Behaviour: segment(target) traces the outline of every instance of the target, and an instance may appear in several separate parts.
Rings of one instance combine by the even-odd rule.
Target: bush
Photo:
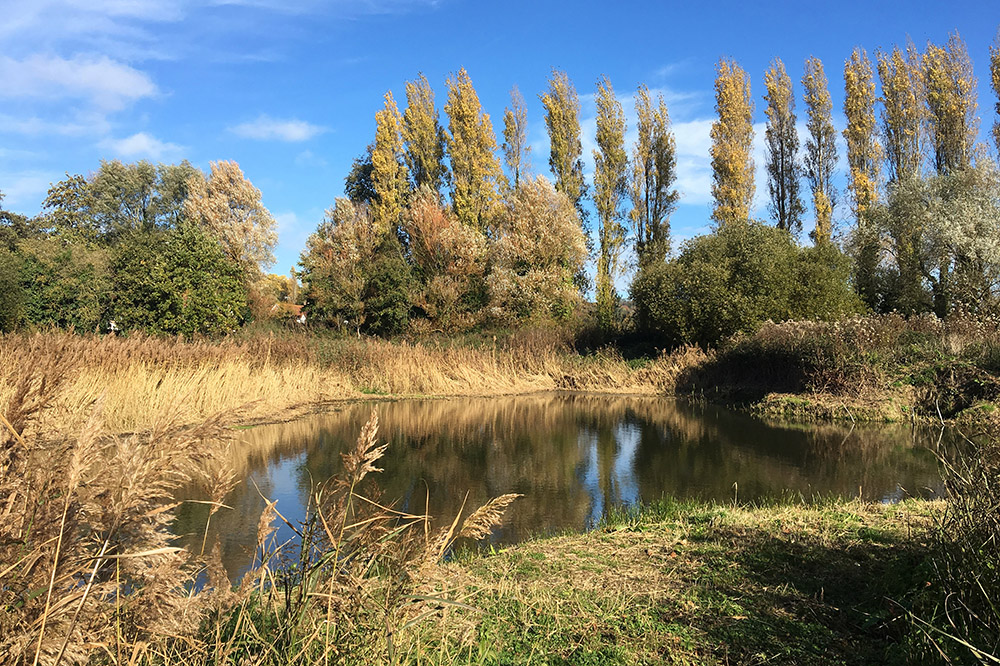
[[[155,333],[180,334],[189,337],[196,334],[216,335],[233,331],[246,320],[248,312],[247,291],[243,284],[243,273],[237,265],[226,258],[218,242],[194,224],[183,224],[179,228],[166,232],[136,233],[118,246],[113,260],[114,294],[113,316],[121,330],[140,329]]]
[[[631,296],[635,303],[638,329],[668,345],[691,343],[712,345],[739,332],[752,332],[765,320],[782,321],[795,318],[833,319],[861,310],[861,305],[848,283],[850,269],[848,261],[836,247],[828,244],[801,250],[788,232],[755,222],[725,225],[716,232],[690,240],[676,259],[644,268],[633,283]]]
[[[0,248],[0,332],[9,332],[19,325],[23,317],[23,295],[20,282],[20,262],[17,257],[7,250]]]
[[[41,326],[50,325],[82,331],[94,331],[100,327],[105,316],[110,296],[110,284],[107,251],[84,243],[72,245],[57,237],[23,240],[19,245],[21,285],[23,296],[24,318],[28,323]]]

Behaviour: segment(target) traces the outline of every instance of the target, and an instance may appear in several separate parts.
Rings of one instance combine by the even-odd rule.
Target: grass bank
[[[879,421],[908,421],[916,419],[972,424],[996,420],[1000,389],[1000,322],[956,316],[943,321],[929,314],[907,319],[894,314],[828,322],[803,322],[767,323],[752,335],[739,336],[679,371],[675,384],[675,392],[741,405],[765,416],[834,420]]]
[[[441,567],[428,594],[449,596],[478,609],[441,608],[442,622],[425,624],[407,636],[407,647],[416,662],[491,664],[824,664],[921,663],[928,652],[907,614],[934,579],[931,562],[932,526],[945,510],[942,502],[910,501],[895,505],[867,504],[851,501],[755,508],[667,502],[612,518],[595,531],[524,543],[490,556],[469,556]]]

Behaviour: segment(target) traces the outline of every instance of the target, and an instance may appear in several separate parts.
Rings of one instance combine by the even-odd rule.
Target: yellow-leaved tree
[[[847,147],[848,185],[856,223],[852,239],[855,259],[855,286],[864,301],[874,309],[878,303],[880,290],[877,275],[881,244],[879,231],[870,219],[873,208],[877,204],[882,150],[877,138],[875,107],[876,97],[872,66],[864,49],[855,48],[850,58],[845,62],[844,73],[845,99],[844,108],[847,124],[843,134]]]
[[[754,133],[753,126],[753,104],[750,87],[750,79],[735,61],[723,59],[717,64],[715,86],[717,120],[713,124],[711,130],[711,160],[713,175],[712,193],[714,200],[712,217],[718,226],[748,221],[755,192],[752,146]]]
[[[421,73],[416,81],[406,82],[407,107],[403,117],[401,132],[402,139],[405,145],[405,158],[414,191],[427,186],[437,193],[444,186],[447,176],[447,169],[444,163],[445,133],[439,121],[439,116],[435,104],[434,93],[425,76]]]
[[[808,119],[807,124],[808,137],[805,148],[805,169],[812,193],[815,216],[815,227],[811,235],[816,244],[828,242],[832,234],[832,218],[836,200],[836,193],[833,183],[833,172],[837,163],[836,133],[832,121],[832,104],[822,63],[818,58],[812,57],[806,60],[803,81]]]
[[[586,194],[586,185],[583,172],[582,153],[582,145],[580,135],[580,102],[576,91],[566,72],[553,70],[549,83],[549,90],[540,96],[545,112],[545,120],[550,140],[550,153],[549,164],[555,179],[554,185],[557,191],[566,194],[580,215],[581,221],[586,217],[581,203]]]
[[[468,73],[463,67],[455,77],[447,80],[448,100],[444,110],[449,118],[448,149],[452,171],[452,199],[454,212],[460,221],[482,230],[491,226],[498,211],[501,186],[504,179],[500,165],[495,153],[497,148],[495,135],[488,114],[484,113]]]
[[[944,47],[928,43],[923,58],[923,84],[927,108],[928,135],[933,149],[935,170],[940,174],[950,173],[958,169],[964,169],[971,165],[973,150],[978,132],[977,102],[976,95],[977,83],[965,43],[955,32]]]
[[[384,108],[376,113],[376,134],[372,154],[372,168],[371,177],[374,194],[371,211],[377,232],[383,237],[398,227],[408,190],[406,169],[403,163],[403,146],[400,130],[402,119],[391,92],[386,92]]]
[[[921,65],[919,55],[911,44],[904,53],[897,45],[889,55],[880,51],[877,55],[879,76],[881,83],[883,108],[881,130],[889,182],[893,183],[911,177],[919,175],[921,159],[921,128],[924,116]]]

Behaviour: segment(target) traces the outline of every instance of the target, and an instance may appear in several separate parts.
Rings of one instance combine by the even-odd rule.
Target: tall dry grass
[[[242,407],[246,419],[268,419],[302,406],[369,395],[500,395],[559,389],[576,389],[639,393],[666,393],[684,365],[694,361],[691,350],[663,357],[636,368],[611,351],[582,358],[564,343],[542,335],[517,336],[498,342],[469,346],[316,336],[305,334],[267,335],[217,341],[189,341],[141,336],[120,337],[80,336],[63,331],[0,335],[0,405],[9,400],[16,390],[17,369],[24,358],[49,358],[58,352],[65,378],[51,395],[45,419],[62,430],[78,430],[85,424],[93,404],[104,396],[104,429],[113,432],[131,432],[149,427],[151,416],[171,408],[197,422],[223,410]]]
[[[395,632],[434,614],[449,601],[422,590],[429,573],[459,537],[477,538],[490,533],[515,495],[502,496],[434,531],[427,517],[404,514],[386,505],[368,482],[386,448],[377,442],[378,421],[374,414],[345,458],[343,475],[316,486],[305,522],[292,526],[299,538],[294,544],[274,542],[272,523],[283,519],[276,503],[269,501],[257,527],[257,550],[252,568],[235,588],[222,567],[219,544],[203,540],[199,548],[181,549],[169,531],[176,489],[196,481],[211,488],[209,520],[225,508],[221,502],[238,478],[228,463],[226,420],[239,414],[218,415],[193,426],[175,425],[191,419],[177,405],[151,419],[147,432],[126,436],[107,435],[103,425],[108,405],[97,398],[85,427],[72,436],[53,428],[50,417],[85,357],[78,346],[36,337],[14,370],[6,368],[14,386],[0,412],[0,652],[4,663],[31,665],[102,663],[131,664],[307,664],[392,662]]]

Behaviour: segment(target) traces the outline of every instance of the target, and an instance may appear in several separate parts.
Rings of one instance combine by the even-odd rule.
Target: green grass
[[[447,565],[436,579],[437,591],[476,607],[480,612],[442,611],[441,621],[424,623],[407,636],[409,660],[416,663],[530,664],[687,664],[722,663],[815,664],[922,663],[905,610],[929,581],[926,531],[942,504],[916,501],[890,506],[838,502],[749,508],[664,501],[640,510],[620,510],[591,533],[535,540],[491,555],[462,558]]]

